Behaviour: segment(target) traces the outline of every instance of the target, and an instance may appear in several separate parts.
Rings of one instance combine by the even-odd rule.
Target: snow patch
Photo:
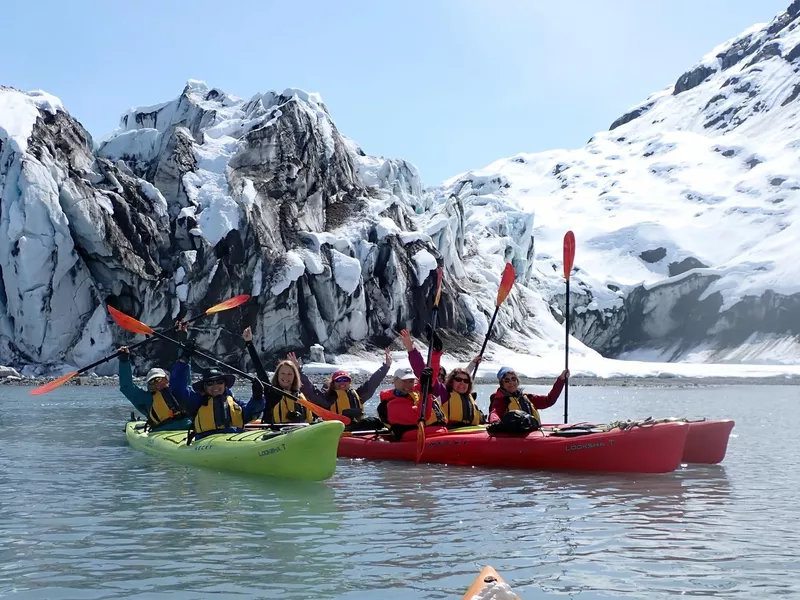
[[[414,254],[412,258],[415,264],[416,269],[417,285],[419,286],[424,283],[431,271],[436,270],[438,266],[436,258],[431,253],[424,249]]]
[[[332,248],[331,253],[333,276],[337,284],[342,290],[348,294],[352,294],[357,289],[361,279],[361,265],[359,261]]]
[[[305,265],[302,257],[296,252],[290,251],[285,254],[286,264],[283,269],[282,273],[277,275],[270,289],[273,295],[279,295],[289,288],[291,284],[301,277],[304,273],[305,269]]]

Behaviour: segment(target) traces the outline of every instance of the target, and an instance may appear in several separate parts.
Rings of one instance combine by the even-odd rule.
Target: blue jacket
[[[174,365],[170,377],[170,389],[177,400],[186,408],[189,415],[194,418],[201,406],[205,404],[207,396],[194,391],[190,386],[190,368],[188,364],[178,360]],[[231,390],[226,388],[224,394],[231,396],[238,405],[242,407],[244,424],[253,420],[264,411],[265,403],[263,394],[258,397],[252,397],[246,404],[236,399]],[[208,435],[220,433],[241,433],[243,429],[234,427],[196,435],[195,439],[199,440]]]
[[[148,391],[139,387],[134,383],[132,375],[132,369],[130,361],[124,361],[120,360],[118,373],[119,377],[119,386],[122,393],[140,413],[147,417],[152,407],[153,399],[153,395]],[[155,431],[187,430],[191,424],[191,420],[187,418],[173,421],[159,427],[154,428]]]

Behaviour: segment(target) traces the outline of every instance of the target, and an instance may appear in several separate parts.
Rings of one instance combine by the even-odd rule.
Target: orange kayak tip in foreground
[[[461,600],[521,600],[502,579],[492,566],[485,566]]]

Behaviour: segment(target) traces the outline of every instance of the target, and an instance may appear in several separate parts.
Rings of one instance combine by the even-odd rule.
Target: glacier
[[[501,309],[481,374],[488,375],[503,361],[532,376],[557,374],[564,353],[562,237],[569,228],[576,233],[577,249],[571,291],[572,372],[604,376],[655,374],[797,375],[800,265],[790,253],[798,236],[800,51],[800,4],[718,46],[669,86],[632,108],[581,148],[512,156],[426,189],[417,167],[403,160],[372,156],[339,132],[320,95],[292,88],[243,99],[193,79],[170,101],[124,112],[117,130],[96,142],[53,95],[0,87],[0,364],[14,365],[26,374],[55,373],[96,360],[132,338],[110,322],[104,308],[108,303],[159,328],[241,292],[254,296],[247,306],[197,323],[197,343],[244,367],[239,331],[252,325],[257,348],[269,359],[322,344],[331,360],[371,368],[403,327],[419,336],[429,313],[436,266],[446,270],[439,320],[452,363],[465,362],[477,349],[488,326],[503,265],[510,261],[518,275],[514,290]],[[142,349],[139,368],[171,360],[175,349],[152,343]]]

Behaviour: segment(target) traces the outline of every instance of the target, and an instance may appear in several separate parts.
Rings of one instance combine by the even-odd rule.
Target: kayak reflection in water
[[[437,398],[437,402],[443,413],[448,429],[477,425],[485,422],[485,417],[477,406],[472,388],[472,378],[467,370],[459,368],[454,369],[449,375],[444,367],[438,366],[438,379],[432,383],[432,392]],[[415,374],[420,377],[425,366],[424,360],[420,352],[415,348],[413,340],[408,330],[404,329],[400,332],[401,342],[407,351],[410,364]],[[443,353],[443,343],[434,331],[433,338],[432,368],[437,366]],[[477,356],[475,360],[480,360]]]
[[[186,408],[188,413],[193,419],[194,436],[197,441],[212,433],[238,433],[244,431],[244,425],[252,420],[263,411],[264,404],[262,387],[259,381],[253,381],[251,400],[246,404],[234,398],[232,390],[235,380],[233,375],[224,373],[216,368],[206,370],[204,377],[190,387],[191,375],[189,363],[192,353],[192,345],[188,342],[178,360],[173,367],[169,387],[173,394]],[[179,320],[177,327],[179,331],[188,332],[188,323]]]
[[[191,422],[184,408],[170,391],[169,386],[169,375],[165,370],[158,368],[150,369],[145,378],[147,390],[138,386],[133,382],[130,354],[127,347],[119,347],[119,362],[118,371],[120,391],[134,406],[141,413],[146,416],[147,427],[152,431],[185,430],[189,428]]]
[[[497,374],[499,387],[490,399],[489,430],[495,432],[520,433],[539,429],[541,422],[539,411],[553,406],[557,400],[569,375],[569,370],[564,370],[555,381],[551,390],[547,395],[539,395],[526,393],[521,389],[518,375],[511,367],[502,367]]]
[[[318,388],[302,370],[302,366],[294,353],[289,353],[286,358],[293,363],[300,375],[301,389],[306,398],[318,405],[337,414],[346,416],[351,419],[351,423],[345,427],[346,431],[355,431],[378,430],[383,428],[383,423],[378,417],[365,417],[363,406],[375,393],[388,372],[392,362],[391,351],[386,347],[384,363],[372,374],[368,380],[356,389],[352,389],[352,379],[349,373],[343,370],[338,370],[333,373],[325,389]]]

